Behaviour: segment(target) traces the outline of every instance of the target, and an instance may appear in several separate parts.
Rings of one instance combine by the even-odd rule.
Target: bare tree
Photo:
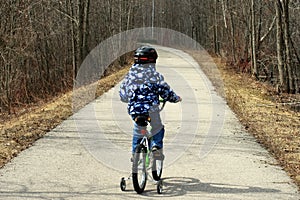
[[[280,0],[276,0],[275,3],[276,9],[277,27],[277,58],[278,62],[279,80],[279,86],[278,90],[282,90],[283,92],[287,92],[286,75],[286,71],[284,66],[283,49],[283,42],[282,23],[282,9]]]
[[[287,71],[288,79],[288,92],[291,93],[295,93],[294,73],[294,71],[292,68],[290,44],[290,39],[289,35],[290,31],[289,26],[289,0],[282,0],[281,5],[282,5],[283,21],[283,35],[285,47],[285,59],[286,59],[285,63]]]
[[[255,6],[255,0],[251,0],[251,37],[252,59],[252,74],[255,76],[257,76],[258,71],[257,68],[257,60],[256,55],[257,57],[256,42],[256,23]]]
[[[146,0],[133,0],[123,1],[119,0],[93,1],[87,0],[65,1],[55,0],[51,1],[31,0],[18,1],[8,0],[2,2],[0,9],[1,14],[0,35],[0,95],[0,110],[13,112],[13,108],[27,103],[54,96],[71,88],[73,79],[86,55],[100,42],[113,35],[132,28],[153,26],[168,28],[184,33],[193,38],[209,51],[226,58],[243,72],[248,72],[259,77],[266,76],[271,83],[277,82],[281,92],[300,93],[300,48],[296,45],[300,43],[299,24],[299,14],[300,6],[299,1],[282,0],[266,1],[244,0],[216,0],[212,2],[201,0],[155,0],[154,18],[152,15],[152,1]],[[120,58],[120,64],[125,63]],[[173,38],[164,38],[169,41]],[[104,59],[106,55],[101,55]]]

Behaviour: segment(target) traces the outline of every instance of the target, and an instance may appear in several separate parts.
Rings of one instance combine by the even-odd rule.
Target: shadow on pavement
[[[112,199],[119,197],[123,199],[140,199],[140,196],[136,194],[133,188],[129,188],[124,194],[118,186],[100,188],[91,183],[90,185],[86,185],[82,188],[74,188],[66,184],[53,183],[47,186],[56,184],[55,188],[47,188],[33,189],[28,186],[13,182],[5,182],[5,187],[0,189],[0,199],[42,199],[46,200],[75,198],[84,199],[101,199],[105,198]],[[163,179],[163,195],[158,195],[156,189],[147,189],[141,195],[147,197],[175,197],[193,194],[199,195],[200,194],[239,194],[248,193],[252,194],[259,193],[280,193],[281,191],[273,189],[236,185],[232,185],[216,183],[204,183],[197,179],[186,177],[168,177]],[[113,196],[113,198],[109,197]]]
[[[15,182],[8,181],[0,183],[5,187],[0,187],[0,200],[5,200],[9,199],[18,200],[24,199],[29,200],[52,200],[75,199],[106,199],[110,196],[121,197],[117,199],[120,199],[125,194],[119,190],[121,189],[114,187],[96,187],[94,183],[87,184],[82,187],[75,188],[67,184],[63,184],[56,182],[52,182],[48,185],[44,187],[37,188],[33,188],[35,184],[44,184],[42,183],[34,182],[30,183],[33,185],[27,184],[25,185]]]
[[[234,185],[215,183],[206,183],[202,182],[198,179],[186,177],[168,177],[163,179],[163,196],[166,197],[179,196],[183,196],[187,194],[188,193],[208,193],[221,194],[256,193],[278,193],[282,191],[280,191],[275,189],[271,189],[258,187],[254,187],[238,185]],[[147,191],[143,194],[146,196],[152,196],[157,191]]]

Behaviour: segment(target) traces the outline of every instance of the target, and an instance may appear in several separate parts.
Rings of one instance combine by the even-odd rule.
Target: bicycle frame
[[[157,190],[158,194],[161,194],[163,185],[161,178],[162,168],[162,160],[154,158],[149,145],[152,135],[149,133],[147,129],[142,129],[141,131],[141,135],[143,135],[138,147],[140,149],[136,151],[139,153],[141,152],[144,155],[142,160],[136,160],[136,163],[133,158],[133,161],[131,162],[135,162],[133,165],[133,169],[132,176],[125,178],[124,177],[121,179],[120,186],[122,191],[125,191],[126,187],[126,180],[133,180],[135,190],[139,194],[143,192],[148,178],[157,185]],[[143,170],[142,177],[142,181],[141,185],[139,185],[137,175],[138,168]],[[166,103],[166,101],[159,101],[163,103],[160,109],[160,111],[162,111]],[[160,170],[156,170],[156,166],[160,166]],[[150,175],[149,170],[152,170],[152,176]],[[155,163],[159,160],[160,160],[160,164]],[[150,120],[146,121],[150,123]],[[159,172],[159,174],[155,173]],[[141,164],[141,169],[140,167]],[[144,177],[143,175],[144,172]]]
[[[140,145],[142,145],[147,149],[146,152],[147,150],[146,155],[146,169],[147,175],[149,175],[148,171],[152,166],[150,165],[151,157],[151,153],[149,144],[149,140],[150,140],[152,136],[148,133],[145,135],[144,135],[140,143]]]

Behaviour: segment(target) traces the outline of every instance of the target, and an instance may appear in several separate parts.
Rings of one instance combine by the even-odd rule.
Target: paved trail
[[[127,191],[121,192],[119,185],[121,177],[130,175],[130,170],[131,122],[126,112],[126,105],[120,102],[117,94],[118,86],[91,103],[53,130],[42,139],[36,142],[34,146],[23,152],[10,163],[0,170],[0,199],[68,199],[150,199],[159,196],[163,199],[231,199],[256,200],[266,199],[299,200],[300,196],[295,185],[283,170],[277,165],[275,160],[245,131],[223,99],[219,97],[198,67],[187,55],[179,51],[170,51],[166,48],[160,48],[159,53],[158,70],[164,74],[167,81],[177,93],[181,95],[184,100],[181,104],[167,104],[162,114],[166,127],[165,149],[166,159],[163,173],[164,181],[164,190],[162,195],[157,195],[155,185],[148,183],[144,195],[138,195],[134,192],[131,181],[127,183]]]

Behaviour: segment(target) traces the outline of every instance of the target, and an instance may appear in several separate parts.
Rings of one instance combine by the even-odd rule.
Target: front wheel
[[[161,179],[159,182],[158,180],[157,188],[157,192],[158,194],[162,194],[163,190],[163,185]]]
[[[140,194],[144,191],[146,184],[147,180],[146,163],[146,149],[143,145],[139,145],[136,149],[136,151],[133,157],[132,172],[132,176],[133,184],[135,191],[139,194]]]
[[[163,161],[164,160],[160,159],[153,158],[152,172],[152,176],[155,181],[159,181],[161,179],[163,167]]]

